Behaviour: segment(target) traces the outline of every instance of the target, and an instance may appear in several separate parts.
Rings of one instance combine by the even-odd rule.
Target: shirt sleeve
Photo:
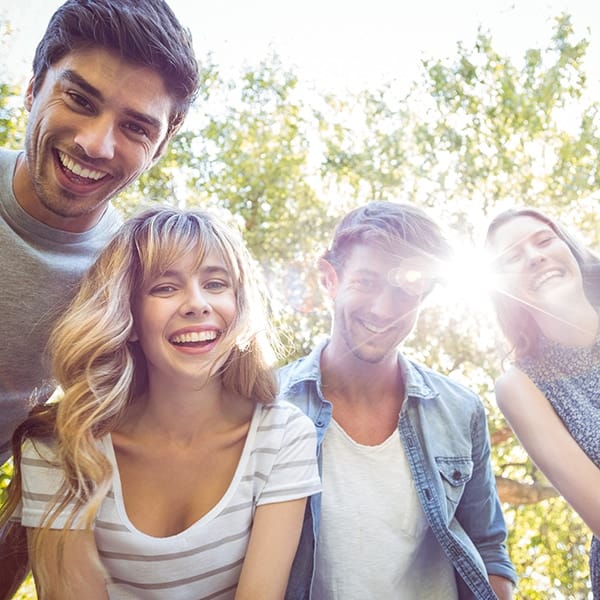
[[[63,472],[58,463],[53,443],[41,440],[28,440],[23,444],[21,462],[22,500],[21,505],[21,524],[26,527],[41,527],[48,517],[49,509],[57,505],[59,499],[57,495],[64,481]],[[64,527],[73,509],[73,503],[69,503],[57,516],[50,526],[53,529],[60,529]],[[72,528],[82,528],[75,523]]]
[[[318,471],[316,452],[316,430],[311,420],[295,407],[288,403],[281,402],[270,408],[271,414],[270,424],[261,426],[262,433],[275,432],[278,428],[281,432],[281,436],[271,435],[271,440],[278,436],[279,444],[272,466],[257,501],[257,505],[286,501],[306,497],[321,491],[321,483]]]

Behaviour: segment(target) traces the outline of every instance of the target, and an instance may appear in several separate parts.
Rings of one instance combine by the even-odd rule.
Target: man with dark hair
[[[200,76],[189,33],[178,21],[165,0],[68,0],[54,13],[33,58],[33,75],[26,91],[25,104],[29,113],[24,152],[0,150],[0,263],[3,290],[0,299],[0,326],[3,342],[0,352],[0,464],[10,456],[10,438],[16,426],[27,414],[33,402],[45,401],[53,390],[43,353],[53,322],[73,296],[78,281],[122,221],[109,200],[148,169],[159,159],[171,137],[177,132],[196,95]],[[24,567],[8,566],[10,548],[0,548],[0,594],[6,598],[14,586],[21,580]]]
[[[331,337],[307,356],[279,370],[280,396],[300,407],[314,421],[318,436],[318,453],[323,485],[322,494],[311,497],[286,599],[359,600],[389,598],[413,598],[421,600],[510,599],[516,577],[505,547],[506,529],[491,468],[489,437],[483,405],[475,394],[454,381],[406,358],[397,348],[414,328],[421,304],[437,282],[451,251],[437,224],[427,214],[413,206],[389,202],[372,202],[349,213],[338,224],[331,245],[319,263],[322,283],[332,301],[333,315]]]

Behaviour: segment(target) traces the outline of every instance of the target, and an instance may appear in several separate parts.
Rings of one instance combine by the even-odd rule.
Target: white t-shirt
[[[312,589],[312,600],[377,600],[399,598],[426,600],[458,600],[453,568],[435,539],[418,499],[407,460],[397,430],[381,444],[376,446],[360,445],[350,438],[333,419],[323,441],[322,504],[315,563],[315,576]]]
[[[152,537],[137,530],[126,515],[117,465],[110,435],[99,441],[113,467],[112,489],[101,505],[93,528],[101,560],[112,580],[108,587],[110,599],[192,599],[209,598],[228,599],[234,596],[248,542],[255,508],[260,505],[302,498],[321,490],[316,461],[316,436],[313,424],[298,408],[284,402],[267,406],[258,405],[254,413],[240,461],[228,490],[217,504],[190,528],[176,535],[164,538]],[[22,524],[32,528],[40,525],[48,502],[62,481],[62,471],[50,463],[54,454],[51,446],[38,441],[34,443],[27,441],[23,447],[22,470],[23,491]],[[53,528],[60,528],[68,514],[68,510],[53,523]]]

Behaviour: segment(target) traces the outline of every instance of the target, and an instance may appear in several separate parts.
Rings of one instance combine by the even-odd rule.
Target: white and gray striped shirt
[[[109,435],[99,441],[113,467],[112,489],[102,504],[95,522],[94,531],[100,557],[112,580],[108,587],[110,599],[228,599],[234,596],[249,538],[255,508],[260,505],[305,497],[321,491],[316,460],[316,436],[313,423],[298,409],[285,401],[268,406],[258,405],[253,416],[242,455],[230,486],[219,502],[202,518],[186,530],[172,537],[158,538],[143,534],[133,526],[126,515],[114,451]],[[30,527],[40,526],[49,502],[60,485],[63,472],[52,464],[54,454],[50,445],[38,441],[28,442],[23,446],[22,471],[23,490],[22,525]],[[54,529],[62,527],[69,512],[68,508],[53,524]]]

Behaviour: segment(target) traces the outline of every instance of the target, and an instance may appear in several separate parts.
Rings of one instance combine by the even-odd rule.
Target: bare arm
[[[64,546],[64,559],[63,568],[59,569],[56,558],[58,555],[60,530],[50,531],[41,550],[41,555],[35,558],[43,560],[47,567],[47,573],[42,582],[39,578],[40,574],[33,558],[32,565],[36,586],[40,600],[79,600],[83,597],[87,600],[108,600],[105,575],[99,561],[96,545],[92,532],[80,530],[69,531]],[[31,545],[34,530],[28,529],[27,534],[31,552]]]
[[[298,545],[306,501],[306,498],[284,502],[262,505],[258,507],[256,511],[247,552],[242,569],[235,600],[282,600],[284,596],[293,559]]]
[[[490,575],[489,580],[492,588],[499,600],[512,600],[513,597],[514,585],[511,581],[503,577],[495,575]]]
[[[522,445],[534,462],[592,530],[596,535],[600,535],[600,497],[597,492],[600,487],[600,470],[585,453],[570,434],[546,398],[528,376],[517,368],[513,368],[502,376],[496,384],[496,396],[498,404]],[[590,423],[590,427],[596,426]]]
[[[6,524],[2,534],[0,545],[0,599],[5,600],[10,600],[16,592],[24,580],[29,570],[26,529],[16,522],[15,522]]]

